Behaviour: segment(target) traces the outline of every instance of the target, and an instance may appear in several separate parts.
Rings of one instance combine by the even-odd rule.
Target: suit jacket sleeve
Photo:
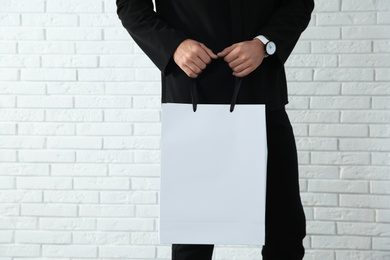
[[[295,46],[301,34],[306,28],[310,22],[311,14],[314,8],[314,0],[281,0],[282,4],[275,12],[267,24],[262,28],[260,30],[257,35],[263,35],[275,42],[277,47],[276,54],[282,64],[284,64]]]
[[[165,74],[169,73],[169,65],[173,62],[173,54],[180,43],[188,38],[184,33],[175,29],[167,24],[153,9],[153,4],[152,0],[116,0],[117,10],[117,14],[123,25],[133,39],[164,75]]]

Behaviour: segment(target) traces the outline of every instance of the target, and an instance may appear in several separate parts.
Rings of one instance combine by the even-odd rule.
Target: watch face
[[[270,41],[270,42],[267,43],[266,47],[266,51],[268,55],[273,55],[276,51],[276,47],[275,43]]]

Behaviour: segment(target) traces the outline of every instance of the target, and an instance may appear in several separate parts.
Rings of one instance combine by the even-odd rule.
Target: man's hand
[[[191,39],[186,39],[178,46],[173,56],[175,62],[189,77],[193,78],[197,78],[198,76],[206,67],[211,61],[212,59],[216,59],[219,57],[213,53],[211,49],[207,48],[204,44]]]
[[[257,68],[262,62],[265,57],[264,49],[264,45],[261,41],[257,39],[253,39],[253,40],[236,43],[226,48],[222,51],[217,54],[220,57],[224,57],[224,60],[228,63],[230,67],[233,71],[233,75],[237,77],[243,77],[249,74]]]

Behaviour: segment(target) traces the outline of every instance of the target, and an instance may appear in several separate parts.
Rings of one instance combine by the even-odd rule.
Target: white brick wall
[[[125,31],[116,15],[115,0],[0,0],[0,260],[49,258],[56,259],[170,259],[170,246],[158,244],[158,219],[160,108],[160,73]],[[307,216],[308,235],[305,241],[307,252],[305,260],[390,260],[390,7],[390,0],[316,0],[316,8],[311,22],[287,63],[290,100],[288,111],[294,127],[299,154],[302,198]],[[260,259],[260,247],[216,246],[214,260],[241,260]]]

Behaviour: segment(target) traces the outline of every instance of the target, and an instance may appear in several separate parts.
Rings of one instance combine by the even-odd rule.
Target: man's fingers
[[[187,75],[188,76],[192,78],[196,78],[198,77],[198,73],[195,73],[189,66],[185,65],[182,68],[183,70]]]
[[[202,43],[200,43],[200,45],[202,48],[210,57],[216,59],[214,58],[218,58],[218,56],[214,53],[212,53],[214,52]]]
[[[220,57],[223,57],[230,53],[235,47],[236,46],[232,45],[226,48],[222,51],[217,54],[219,58]]]
[[[253,70],[252,66],[248,66],[250,67],[247,67],[241,71],[239,72],[233,72],[233,75],[237,77],[243,77],[247,75],[253,71]]]

